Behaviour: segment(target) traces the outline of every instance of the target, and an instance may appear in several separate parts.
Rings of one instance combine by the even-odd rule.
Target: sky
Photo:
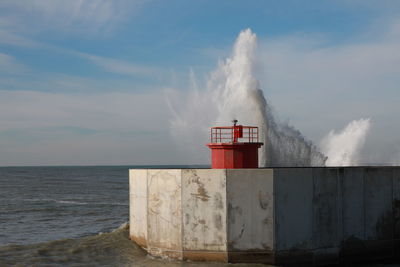
[[[206,84],[209,75],[218,66],[218,61],[229,56],[234,42],[241,30],[249,28],[258,36],[258,57],[260,65],[257,75],[264,93],[280,120],[289,122],[317,145],[329,131],[343,129],[352,119],[371,118],[371,128],[363,152],[363,162],[400,165],[400,0],[354,0],[350,1],[306,0],[201,1],[127,0],[1,0],[0,5],[0,166],[43,165],[138,165],[161,164],[208,164],[207,160],[183,153],[181,144],[172,137],[170,126],[171,114],[166,98],[166,92],[173,90],[186,95],[191,89],[190,77],[193,73],[201,84]],[[199,140],[193,147],[203,148],[207,140]]]

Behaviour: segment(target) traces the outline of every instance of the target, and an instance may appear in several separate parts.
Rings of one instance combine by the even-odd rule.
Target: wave
[[[82,201],[70,200],[62,200],[43,198],[34,198],[30,199],[21,199],[22,201],[31,202],[53,202],[61,204],[83,205],[89,205],[87,204],[94,205],[101,205],[120,206],[126,206],[130,205],[128,203],[114,202],[96,202],[90,203]]]
[[[148,256],[146,252],[129,239],[129,224],[125,223],[108,233],[101,233],[74,239],[63,239],[35,244],[29,245],[9,245],[0,247],[0,266],[143,266],[166,267],[191,266],[212,266],[225,267],[233,266],[229,264],[209,263],[205,264],[189,262],[169,261],[158,259]],[[249,265],[240,265],[244,267]]]
[[[135,266],[138,264],[146,263],[148,259],[145,252],[141,249],[133,242],[128,238],[129,224],[125,224],[109,233],[102,233],[81,238],[73,239],[65,239],[29,245],[11,245],[0,247],[0,266],[63,266],[67,265],[80,266]]]
[[[234,44],[231,55],[227,58],[219,62],[218,67],[209,75],[206,83],[199,86],[196,81],[195,74],[191,72],[192,89],[186,96],[172,90],[167,91],[167,103],[171,110],[170,131],[172,135],[190,155],[193,159],[204,160],[208,159],[209,152],[204,146],[200,147],[193,144],[199,144],[198,140],[207,140],[209,136],[209,128],[213,126],[227,125],[234,119],[238,120],[240,124],[259,127],[259,140],[265,144],[260,148],[259,167],[295,167],[318,166],[352,166],[359,165],[359,160],[364,142],[369,129],[369,120],[361,120],[353,122],[343,132],[338,134],[332,131],[323,143],[323,151],[293,126],[278,120],[270,102],[265,97],[257,76],[261,64],[257,51],[257,36],[249,29],[241,31]],[[203,158],[198,159],[200,153]]]
[[[58,200],[60,201],[56,201],[56,203],[65,204],[69,204],[82,205],[86,205],[89,203],[83,202],[72,201],[62,200]]]
[[[159,259],[148,256],[146,252],[129,239],[129,223],[124,223],[117,228],[107,233],[99,233],[75,239],[63,239],[35,244],[29,245],[14,245],[0,246],[0,266],[99,266],[124,266],[179,267],[185,266],[210,267],[230,267],[235,266],[239,267],[252,266],[266,266],[261,264],[238,264],[208,263],[203,263],[172,261]],[[389,265],[367,265],[370,266],[395,266],[388,264]]]
[[[93,205],[104,205],[119,206],[129,206],[129,204],[127,203],[110,202],[99,202],[97,203],[93,203]]]

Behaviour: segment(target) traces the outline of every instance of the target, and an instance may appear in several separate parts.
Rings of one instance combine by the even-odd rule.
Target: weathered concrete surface
[[[365,216],[364,201],[364,168],[347,168],[343,169],[342,186],[343,218],[343,240],[356,239],[360,239],[360,240],[365,238],[365,229],[364,220]]]
[[[246,253],[259,254],[260,257],[263,254],[268,255],[273,252],[274,243],[274,222],[273,209],[274,205],[273,198],[273,169],[231,169],[227,171],[227,195],[228,211],[227,215],[228,219],[228,252],[245,252],[242,259],[238,253],[232,253],[236,262],[246,262],[247,257]]]
[[[313,233],[312,237],[314,249],[314,262],[317,261],[318,263],[331,262],[338,258],[342,231],[341,214],[341,207],[339,189],[338,168],[318,168],[313,170]]]
[[[179,259],[182,258],[182,231],[181,208],[181,170],[148,170],[147,181],[148,202],[147,205],[148,222],[147,226],[148,234],[148,249],[152,255],[166,256]]]
[[[231,262],[261,262],[273,264],[287,264],[292,263],[319,264],[345,262],[373,259],[392,259],[400,256],[400,167],[351,167],[347,168],[296,168],[211,170],[207,169],[161,170],[130,170],[130,202],[131,238],[154,255],[171,257],[177,259]]]
[[[365,222],[365,240],[364,244],[369,257],[375,254],[374,258],[390,257],[393,253],[393,249],[392,244],[393,240],[393,212],[392,208],[393,194],[393,170],[388,168],[366,168],[364,175]]]
[[[278,258],[283,258],[285,262],[308,262],[312,255],[309,251],[314,250],[313,238],[313,207],[312,203],[313,199],[313,176],[311,168],[292,168],[288,169],[274,169],[274,177],[279,177],[279,179],[274,179],[275,185],[275,196],[274,200],[275,206],[275,247],[275,251],[279,251]]]
[[[130,237],[139,245],[146,248],[148,239],[147,230],[148,223],[147,218],[147,176],[148,170],[129,170],[130,176],[129,182],[130,188]]]
[[[343,238],[342,236],[343,243],[341,252],[343,258],[349,259],[363,257],[362,253],[360,251],[359,247],[363,247],[361,240],[365,240],[365,211],[364,190],[365,186],[364,179],[364,168],[343,168],[342,186],[343,190],[342,189],[343,223]]]
[[[312,207],[313,193],[313,180],[311,168],[294,168],[292,169],[280,169],[274,170],[274,174],[281,178],[275,180],[275,189],[277,193],[275,196],[275,216],[277,224],[275,229],[277,242],[276,249],[283,250],[298,249],[296,250],[313,249],[312,239],[308,238],[312,235],[312,227],[313,211]]]
[[[183,246],[183,250],[188,252],[184,254],[184,258],[189,259],[217,260],[226,261],[227,240],[226,207],[226,171],[221,169],[188,169],[182,171],[182,192]]]

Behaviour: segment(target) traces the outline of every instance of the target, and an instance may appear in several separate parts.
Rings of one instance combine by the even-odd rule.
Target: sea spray
[[[171,98],[175,93],[171,91],[168,98],[173,116],[171,123],[171,131],[180,143],[185,142],[198,154],[200,150],[195,145],[204,146],[199,141],[208,139],[208,131],[211,126],[230,124],[231,119],[237,119],[240,124],[258,126],[260,130],[260,141],[264,143],[260,156],[260,166],[323,166],[326,158],[322,153],[295,128],[289,125],[280,123],[275,120],[272,110],[264,96],[258,80],[255,76],[256,60],[257,37],[249,28],[240,33],[233,48],[232,56],[220,62],[218,67],[210,76],[205,90],[201,91],[194,87],[182,105],[181,96],[178,103]]]
[[[329,132],[327,136],[322,139],[321,146],[322,151],[328,158],[325,165],[329,166],[351,166],[358,165],[361,153],[361,150],[365,142],[366,137],[371,125],[370,119],[362,119],[358,120],[355,120],[349,123],[342,131],[338,132],[333,131]]]
[[[398,152],[392,159],[390,164],[393,166],[400,166],[400,152]]]

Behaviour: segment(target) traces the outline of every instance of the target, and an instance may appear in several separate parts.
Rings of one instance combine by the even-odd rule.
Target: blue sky
[[[0,165],[165,164],[208,163],[184,154],[168,132],[170,116],[165,99],[165,91],[172,89],[185,93],[190,88],[189,75],[192,70],[198,79],[204,82],[219,60],[229,55],[234,41],[241,30],[251,28],[259,38],[259,59],[263,67],[258,75],[265,94],[282,120],[287,120],[317,144],[331,129],[341,129],[351,120],[366,117],[372,118],[372,127],[364,152],[364,162],[400,163],[400,129],[398,116],[400,112],[400,1],[375,0],[329,1],[325,0],[249,1],[219,1],[55,0],[2,0],[0,4]],[[204,146],[205,140],[199,140],[199,146]]]

